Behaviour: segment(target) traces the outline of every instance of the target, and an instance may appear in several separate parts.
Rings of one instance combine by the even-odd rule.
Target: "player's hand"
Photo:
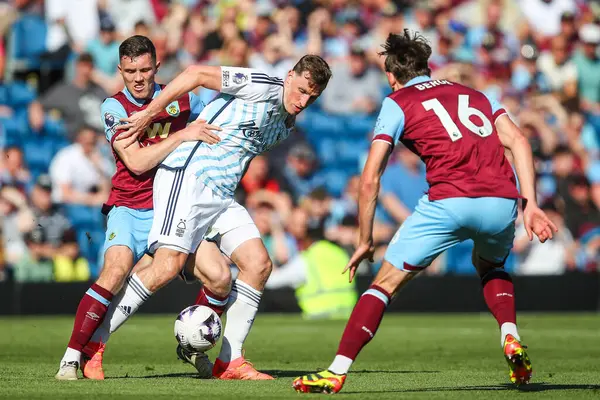
[[[127,118],[120,119],[121,124],[117,126],[118,131],[118,136],[116,139],[117,141],[126,139],[132,137],[137,138],[141,136],[145,131],[146,127],[148,127],[152,121],[152,118],[145,109],[134,114]]]
[[[530,241],[533,240],[534,233],[542,243],[549,239],[553,239],[553,233],[558,231],[557,227],[552,222],[544,212],[540,208],[535,205],[530,204],[526,206],[523,215],[524,225]]]
[[[223,129],[220,127],[215,125],[211,125],[206,122],[207,121],[202,119],[198,119],[193,122],[185,129],[181,131],[183,141],[201,141],[208,144],[215,144],[221,141],[221,138],[213,131],[220,131]]]
[[[355,276],[357,268],[364,259],[367,259],[371,262],[373,262],[374,248],[372,241],[367,243],[359,244],[342,273],[342,274],[349,270],[349,282],[352,282]]]

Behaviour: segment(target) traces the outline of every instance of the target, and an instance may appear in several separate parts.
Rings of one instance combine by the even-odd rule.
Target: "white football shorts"
[[[170,170],[163,168],[159,168],[154,179],[153,189],[154,217],[152,226],[148,239],[148,250],[152,255],[157,248],[164,247],[189,254],[195,252],[203,239],[207,238],[217,243],[224,254],[230,256],[237,247],[246,241],[255,238],[260,238],[260,234],[253,221],[246,209],[232,198],[223,198],[217,195],[197,178],[195,174],[188,172],[184,169],[178,170]]]

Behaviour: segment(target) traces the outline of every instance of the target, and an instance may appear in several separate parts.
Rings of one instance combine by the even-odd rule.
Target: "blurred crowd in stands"
[[[115,163],[102,129],[99,107],[104,98],[123,88],[117,71],[119,43],[131,34],[144,34],[154,41],[160,63],[158,81],[165,84],[191,63],[253,67],[282,78],[303,53],[316,53],[329,60],[334,77],[320,99],[297,119],[297,133],[286,143],[265,156],[255,158],[238,188],[237,197],[251,212],[276,266],[281,266],[307,246],[311,221],[324,221],[324,236],[352,252],[357,226],[357,199],[359,174],[369,148],[371,134],[381,101],[389,92],[378,52],[388,33],[408,28],[423,34],[433,47],[432,75],[473,86],[501,102],[529,139],[534,151],[539,202],[561,231],[548,243],[529,242],[523,228],[518,225],[513,252],[507,260],[507,270],[519,274],[556,274],[597,271],[600,249],[600,1],[571,0],[186,0],[0,0],[0,215],[1,221],[0,278],[20,281],[85,281],[97,275],[102,264],[102,248],[105,236],[101,204],[106,200]],[[383,178],[375,228],[378,250],[375,264],[365,268],[364,274],[376,269],[390,238],[415,207],[419,198],[428,190],[422,162],[408,150],[398,145]],[[464,243],[443,254],[426,272],[432,274],[473,274],[470,243]],[[207,103],[216,93],[200,89],[199,93]]]

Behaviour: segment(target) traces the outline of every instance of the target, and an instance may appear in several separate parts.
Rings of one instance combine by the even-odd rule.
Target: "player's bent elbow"
[[[365,178],[362,183],[360,192],[364,194],[369,194],[376,193],[379,191],[380,183],[380,178],[378,177],[373,177],[371,178]]]
[[[130,172],[132,172],[134,175],[139,176],[144,174],[150,170],[152,168],[148,168],[147,164],[143,162],[140,160],[133,160],[131,158],[124,160],[125,165],[126,165]]]

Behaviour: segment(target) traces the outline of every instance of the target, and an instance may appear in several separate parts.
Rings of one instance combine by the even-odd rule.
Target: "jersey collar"
[[[122,92],[126,95],[126,97],[130,102],[139,107],[142,107],[146,102],[146,100],[141,99],[137,99],[130,93],[126,87],[125,87]],[[154,85],[154,92],[152,98],[153,99],[160,93],[161,89],[160,84],[159,86],[156,82]]]
[[[423,75],[422,76],[418,76],[408,81],[404,86],[405,87],[406,87],[422,83],[428,81],[432,80],[431,79],[429,76]]]

